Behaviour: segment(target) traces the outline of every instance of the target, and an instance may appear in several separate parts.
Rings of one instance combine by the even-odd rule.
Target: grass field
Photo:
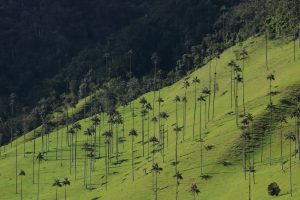
[[[206,180],[200,176],[199,108],[196,113],[195,139],[192,138],[194,98],[194,86],[191,81],[196,75],[201,81],[197,93],[198,97],[203,87],[208,87],[209,64],[186,77],[191,84],[187,91],[187,128],[185,140],[182,140],[182,131],[179,135],[179,143],[178,150],[179,158],[178,169],[182,174],[183,178],[179,187],[179,199],[194,199],[190,189],[192,183],[196,183],[201,192],[195,199],[219,200],[248,199],[248,177],[245,181],[242,165],[242,155],[240,148],[236,148],[241,142],[240,136],[242,131],[235,126],[235,114],[230,114],[233,109],[230,105],[230,68],[226,65],[235,58],[234,51],[241,47],[235,46],[221,54],[220,59],[211,61],[212,76],[216,65],[218,90],[216,94],[214,119],[209,121],[206,130],[202,122],[205,145],[213,148],[203,152],[203,167],[204,173],[210,179]],[[77,200],[90,199],[104,199],[108,200],[123,199],[140,200],[155,199],[152,187],[153,178],[151,173],[145,174],[144,169],[149,172],[152,166],[151,155],[152,145],[150,145],[150,160],[148,156],[148,144],[145,144],[146,152],[144,157],[142,156],[140,104],[138,98],[135,102],[136,110],[136,127],[138,135],[134,142],[135,168],[135,182],[132,181],[131,166],[131,139],[128,133],[131,128],[131,115],[129,105],[124,111],[126,142],[120,145],[120,159],[123,163],[116,163],[113,156],[106,190],[105,184],[104,137],[101,138],[101,159],[96,159],[92,179],[93,188],[85,189],[83,181],[84,167],[84,152],[81,145],[87,140],[83,133],[90,124],[90,119],[79,120],[82,128],[78,136],[78,154],[77,181],[74,176],[74,163],[70,174],[69,148],[66,144],[65,127],[59,129],[59,150],[58,160],[56,160],[56,132],[50,133],[50,152],[48,152],[48,160],[42,161],[40,175],[40,199],[55,199],[55,189],[52,185],[54,179],[68,177],[72,183],[67,188],[67,199]],[[277,91],[273,98],[274,105],[279,104],[281,100],[291,97],[300,82],[300,52],[297,46],[296,62],[294,62],[292,41],[274,40],[269,43],[269,70],[267,71],[265,63],[265,42],[262,37],[252,37],[241,45],[248,51],[249,57],[246,61],[244,74],[245,86],[245,98],[246,112],[253,114],[255,121],[259,122],[260,117],[265,115],[268,102],[269,84],[266,78],[269,73],[274,73],[276,79],[273,83],[273,90]],[[291,198],[289,192],[289,161],[283,166],[285,170],[281,171],[279,130],[278,126],[273,130],[272,151],[272,165],[269,164],[269,139],[265,137],[263,157],[262,162],[260,149],[255,150],[255,184],[251,184],[252,199],[266,200],[276,198],[268,196],[267,189],[268,184],[274,181],[278,183],[281,189],[281,194],[275,199],[300,199],[300,169],[298,158],[292,158],[293,180],[293,197]],[[173,176],[175,172],[175,168],[172,164],[175,158],[175,134],[173,130],[175,121],[175,104],[174,99],[176,95],[184,96],[183,80],[161,90],[161,97],[165,100],[160,110],[167,112],[170,116],[166,122],[168,131],[168,145],[166,142],[165,159],[164,163],[161,152],[157,152],[155,160],[163,170],[158,176],[158,199],[166,200],[175,199],[176,180]],[[1,199],[5,200],[20,199],[20,194],[15,194],[15,161],[16,141],[11,145],[7,145],[5,153],[3,147],[0,163],[0,177]],[[24,145],[23,138],[18,138],[18,173],[20,169],[25,170],[26,175],[23,179],[23,199],[37,199],[37,183],[33,184],[32,172],[33,140],[28,140]],[[284,141],[284,159],[289,160],[289,151],[288,141]],[[288,117],[288,123],[283,132],[293,131],[293,120]],[[182,126],[182,101],[178,105],[179,123]],[[64,188],[58,188],[58,199],[64,199]],[[242,90],[240,85],[239,98],[239,110],[242,111]],[[101,126],[101,134],[108,128],[106,117],[104,122]],[[152,102],[153,92],[143,95],[148,101]],[[37,138],[37,152],[41,151],[41,138]],[[61,141],[63,145],[62,168],[60,159]],[[37,182],[38,161],[35,161],[35,169]],[[153,124],[150,123],[151,135],[153,135]],[[158,104],[155,104],[156,116],[158,113]],[[18,189],[20,189],[20,177],[18,177]],[[22,152],[26,144],[26,154]],[[229,164],[225,166],[221,161],[225,161]],[[121,107],[119,112],[124,113]],[[31,138],[32,134],[26,138]]]

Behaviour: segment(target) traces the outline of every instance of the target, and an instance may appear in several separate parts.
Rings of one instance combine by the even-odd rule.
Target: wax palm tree
[[[294,118],[295,120],[295,130],[297,139],[298,147],[298,156],[300,161],[300,142],[299,127],[300,112],[300,108],[298,106],[296,109],[292,111],[291,118]]]
[[[193,195],[194,199],[195,200],[196,199],[196,195],[199,195],[197,194],[201,192],[200,191],[197,186],[196,184],[192,184],[191,189],[190,190]]]
[[[206,87],[202,89],[202,93],[206,99],[208,97],[211,95],[211,91]],[[207,104],[205,100],[205,128],[207,128],[207,124],[208,120],[206,104]]]
[[[248,177],[249,175],[248,188],[248,199],[251,200],[251,173],[255,173],[255,170],[253,166],[249,166],[247,170],[248,174],[249,173]]]
[[[269,82],[269,101],[271,104],[272,100],[272,81],[275,81],[275,77],[274,74],[270,73],[267,77],[267,79]]]
[[[141,111],[142,125],[142,142],[143,156],[144,158],[145,152],[144,146],[145,142],[145,137],[144,139],[145,134],[145,130],[144,126],[145,122],[145,118],[148,113],[148,110],[146,109],[142,109]]]
[[[238,75],[235,77],[235,84],[236,88],[234,89],[236,89],[235,96],[235,106],[236,110],[235,108],[236,112],[235,112],[236,114],[236,126],[238,127],[239,112],[238,107],[238,84],[242,82],[243,82],[243,76],[242,78],[240,74],[236,74]]]
[[[14,135],[15,139],[16,138],[15,142],[16,146],[15,151],[15,177],[16,183],[15,181],[16,189],[16,195],[18,192],[18,144],[17,137],[20,132],[21,131],[17,131]]]
[[[152,168],[152,172],[155,173],[155,200],[159,199],[158,198],[158,180],[157,175],[160,174],[161,171],[163,171],[163,168],[159,167],[157,163],[153,165]]]
[[[24,170],[21,170],[19,174],[19,175],[21,178],[21,200],[23,199],[23,178],[26,174]]]
[[[134,182],[134,137],[138,137],[136,136],[138,135],[136,130],[134,129],[133,129],[129,132],[129,136],[133,137],[132,138],[132,179]]]
[[[270,160],[269,162],[271,166],[272,162],[272,128],[273,116],[273,112],[275,108],[275,107],[272,103],[271,101],[267,106],[267,110],[269,111],[269,122],[270,120],[269,124],[270,122],[269,127],[269,136],[270,150],[269,155],[270,153]]]
[[[92,177],[93,167],[93,162],[95,158],[96,154],[95,153],[94,148],[90,151],[91,152],[87,154],[87,157],[90,158],[90,185],[89,183],[91,190],[92,188],[92,179],[93,175]]]
[[[115,115],[115,119],[114,119],[116,126],[116,159],[118,162],[119,154],[119,138],[120,140],[119,135],[119,125],[123,124],[123,119],[120,113],[118,113]]]
[[[197,76],[193,78],[192,82],[194,85],[194,110],[193,125],[193,137],[194,139],[195,125],[196,121],[196,117],[197,101],[197,85],[200,84],[200,80]]]
[[[154,65],[154,75],[153,84],[154,88],[153,93],[153,117],[155,113],[155,105],[156,93],[157,87],[156,83],[157,67],[159,59],[159,58],[156,52],[154,52],[151,57],[151,59]]]
[[[181,100],[180,97],[176,95],[175,99],[174,99],[176,107],[175,106],[176,118],[176,126],[178,126],[178,102],[182,101]]]
[[[153,146],[152,144],[153,151],[152,149],[152,162],[154,165],[155,150],[156,152],[155,148],[155,145],[160,141],[154,136],[150,138],[149,142],[152,142]]]
[[[180,131],[181,133],[182,129],[183,128],[176,126],[174,129],[175,135],[176,133],[175,151],[175,172],[179,171],[177,170],[178,160],[178,136]]]
[[[159,97],[157,101],[158,103],[158,114],[159,112],[158,117],[158,124],[159,130],[158,128],[159,132],[159,137],[160,141],[162,141],[161,134],[161,115],[160,117],[161,110],[161,105],[164,101],[163,98],[160,97],[160,94]]]
[[[68,178],[64,178],[63,182],[62,183],[65,188],[65,200],[67,199],[67,186],[70,186],[71,183]]]
[[[39,196],[40,186],[40,165],[41,163],[44,159],[44,155],[40,152],[39,152],[36,159],[38,160],[38,186],[37,199],[39,200]]]
[[[236,65],[236,64],[232,59],[228,64],[228,65],[230,68],[230,74],[231,72],[230,81],[230,88],[231,94],[230,99],[231,103],[231,107],[232,109],[233,101],[233,74],[234,68]]]
[[[220,58],[220,54],[218,50],[217,49],[215,53],[216,63],[214,73],[213,94],[213,104],[212,119],[214,119],[215,109],[215,105],[216,93],[218,89],[217,80],[217,67],[218,59]]]
[[[187,105],[187,88],[190,87],[190,82],[189,84],[188,80],[185,80],[183,84],[183,87],[185,91],[184,96],[183,98],[182,96],[183,108],[183,139],[184,141],[184,137],[186,133],[186,117],[187,107],[186,109]]]
[[[173,177],[177,178],[176,179],[176,200],[178,199],[178,191],[179,193],[178,189],[180,184],[180,180],[184,179],[183,178],[182,174],[178,171],[177,171],[175,175]]]
[[[63,186],[62,185],[62,184],[59,179],[55,179],[52,185],[52,186],[56,188],[56,198],[55,199],[57,200],[58,198],[58,188]]]
[[[284,122],[286,124],[287,122],[286,117],[282,115],[281,115],[279,120],[280,122],[280,153],[281,161],[282,171],[283,169],[283,164],[284,166],[283,159],[283,126]]]
[[[246,114],[245,107],[245,72],[244,74],[245,62],[247,58],[248,60],[248,51],[247,53],[246,49],[243,48],[239,54],[239,59],[242,60],[242,76],[244,80],[242,83],[243,89],[243,105],[244,115]]]
[[[199,137],[200,141],[202,138],[202,102],[206,102],[206,100],[204,96],[202,95],[200,95],[197,99],[199,102],[199,136],[200,138]]]
[[[247,157],[246,153],[247,143],[250,141],[251,137],[249,133],[248,132],[244,132],[241,136],[241,137],[243,140],[243,147],[242,145],[243,151],[243,169],[245,177],[245,181],[246,179],[246,157]],[[243,124],[248,126],[249,123],[247,119],[246,119],[242,120],[242,122]]]
[[[165,123],[166,121],[169,117],[168,113],[164,112],[162,112],[160,113],[160,117],[162,120],[162,134],[161,138],[162,142],[162,147],[163,161],[164,163],[164,157],[165,141],[165,130],[164,126],[165,128]]]
[[[292,142],[296,141],[296,135],[292,132],[289,133],[285,135],[286,140],[289,140],[289,165],[290,181],[290,194],[292,198],[292,160],[291,162],[292,158]]]
[[[78,136],[77,138],[78,134],[78,131],[81,130],[81,125],[77,122],[78,123],[74,123],[72,126],[72,128],[75,132],[75,151],[74,149],[75,153],[75,181],[77,178],[77,146]]]
[[[156,136],[156,123],[158,122],[157,117],[154,117],[150,120],[153,122],[154,132],[154,136]]]
[[[72,173],[72,168],[73,154],[73,138],[75,137],[73,137],[75,134],[75,130],[72,128],[71,127],[68,131],[69,134],[71,138],[70,153],[69,157],[70,157],[69,159],[70,163],[69,161],[70,165],[69,164],[70,171],[70,176]]]
[[[96,144],[97,132],[97,127],[100,123],[101,122],[98,116],[96,115],[91,118],[92,125],[95,131],[94,138],[94,144]]]
[[[150,103],[147,103],[145,106],[146,111],[147,109],[147,127],[148,143],[148,156],[149,158],[150,150],[150,112],[152,109],[152,107]]]

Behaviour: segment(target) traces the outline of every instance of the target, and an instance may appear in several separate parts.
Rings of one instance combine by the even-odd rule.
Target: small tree
[[[274,182],[268,185],[268,194],[271,196],[278,196],[281,190],[276,182]]]
[[[158,182],[157,175],[161,173],[160,172],[164,169],[160,167],[159,167],[157,163],[153,165],[152,168],[152,172],[155,173],[155,200],[159,199],[158,198]]]

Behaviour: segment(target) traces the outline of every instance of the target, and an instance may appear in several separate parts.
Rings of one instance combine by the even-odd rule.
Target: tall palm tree
[[[289,133],[285,135],[286,140],[289,140],[289,165],[290,181],[290,194],[292,198],[292,162],[291,164],[292,160],[291,162],[292,156],[292,142],[296,141],[296,135],[292,132]]]
[[[15,181],[16,187],[16,195],[18,192],[18,142],[17,138],[19,131],[17,131],[14,135],[15,139],[16,137],[15,142],[16,146],[15,153],[16,151],[15,156],[15,173],[16,183]]]
[[[211,92],[207,87],[206,87],[202,89],[202,94],[203,94],[205,99],[210,96]],[[205,114],[204,112],[205,116],[205,128],[207,128],[208,117],[207,114],[207,105],[206,107],[207,102],[206,104],[207,101],[205,101]]]
[[[148,143],[148,156],[149,158],[150,150],[150,110],[152,110],[152,107],[150,103],[148,103],[145,105],[145,109],[147,110],[147,116],[148,114],[147,119],[147,127]]]
[[[73,139],[74,137],[73,136],[75,135],[75,131],[72,127],[68,130],[68,134],[69,134],[71,138],[70,139],[70,145],[71,143],[70,147],[69,162],[70,176],[72,173],[72,169],[73,153],[73,148],[74,144],[73,143]]]
[[[132,179],[134,182],[134,137],[138,137],[136,136],[138,135],[136,130],[134,129],[133,129],[129,132],[129,136],[133,137],[132,138]]]
[[[67,199],[67,189],[66,189],[68,185],[69,187],[71,183],[68,178],[64,178],[63,182],[61,183],[64,185],[65,189],[65,200]]]
[[[14,117],[15,109],[16,94],[15,93],[11,93],[9,97],[9,103],[10,107],[11,117]],[[11,138],[10,140],[11,146],[12,149],[13,134],[13,124],[11,124],[10,128]]]
[[[157,117],[154,116],[151,120],[153,122],[154,132],[154,136],[156,136],[156,123],[158,122]]]
[[[26,174],[24,170],[21,170],[19,174],[19,175],[21,178],[21,200],[23,199],[23,178]]]
[[[92,177],[93,167],[93,161],[95,158],[95,154],[96,156],[94,149],[94,148],[89,152],[91,153],[88,153],[87,157],[91,158],[90,159],[90,184],[89,185],[92,190],[92,179],[93,175]]]
[[[271,101],[267,106],[267,110],[269,111],[269,136],[270,149],[269,156],[270,154],[270,158],[269,162],[271,166],[272,163],[272,128],[273,116],[273,112],[275,108],[275,107],[272,103]]]
[[[165,127],[164,129],[165,125],[165,122],[169,117],[168,113],[164,112],[162,112],[160,113],[160,117],[162,120],[162,134],[161,138],[162,142],[162,149],[163,161],[164,163],[165,153],[164,155],[165,145]]]
[[[175,142],[176,140],[175,145],[175,164],[174,162],[175,166],[175,172],[179,171],[177,170],[178,160],[178,138],[179,132],[183,129],[177,126],[174,128],[174,132],[176,133],[176,138]]]
[[[269,101],[271,104],[272,100],[272,81],[276,80],[275,79],[275,78],[274,74],[270,73],[267,77],[267,79],[269,82]]]
[[[153,146],[152,144],[152,162],[154,165],[155,151],[156,151],[155,146],[159,141],[155,136],[154,136],[150,138],[149,142],[152,142]]]
[[[243,76],[242,78],[240,74],[236,74],[238,75],[235,77],[235,83],[236,87],[235,90],[236,88],[235,97],[235,104],[236,110],[235,108],[236,112],[235,112],[236,114],[236,126],[238,127],[239,112],[238,107],[238,84],[242,82],[243,82]]]
[[[185,80],[183,84],[183,88],[185,89],[185,93],[183,99],[182,97],[183,107],[183,141],[186,133],[186,120],[187,104],[187,88],[190,87],[190,82],[189,84],[188,80]]]
[[[39,200],[39,196],[40,186],[40,165],[43,160],[44,160],[44,156],[40,151],[37,156],[38,164],[38,189],[37,196],[37,200]]]
[[[200,138],[199,137],[200,141],[202,138],[202,102],[206,102],[206,100],[204,96],[202,95],[200,95],[197,99],[199,102],[199,136]]]
[[[151,59],[154,65],[154,76],[153,85],[154,87],[153,92],[154,90],[153,97],[153,117],[155,114],[155,105],[156,93],[157,87],[156,83],[157,67],[159,59],[159,58],[156,52],[154,52],[151,57]]]
[[[78,134],[78,131],[81,130],[81,125],[77,122],[78,123],[74,123],[72,126],[72,128],[75,132],[75,151],[74,149],[75,153],[75,181],[77,178],[77,148],[78,136],[77,138]]]
[[[177,178],[176,179],[176,200],[178,199],[178,195],[179,191],[178,189],[180,184],[180,180],[184,179],[183,178],[182,174],[178,171],[177,171],[175,175],[173,177]]]
[[[242,60],[242,76],[244,80],[242,83],[243,89],[243,107],[244,115],[246,114],[245,107],[245,75],[244,70],[245,66],[245,62],[248,57],[248,53],[244,47],[239,54],[239,59]]]
[[[119,113],[118,112],[115,116],[115,119],[114,119],[116,126],[116,159],[118,162],[119,154],[119,139],[120,141],[119,134],[119,125],[123,124],[123,119],[121,114]]]
[[[160,116],[161,110],[161,105],[164,101],[163,98],[160,97],[160,93],[159,96],[159,97],[157,101],[158,103],[158,124],[159,130],[158,128],[159,133],[159,137],[160,141],[162,141],[161,134],[162,136],[161,131],[161,114]]]
[[[145,142],[145,137],[144,139],[145,134],[145,130],[144,126],[145,122],[145,117],[148,113],[148,110],[144,109],[141,110],[142,125],[142,142],[143,156],[144,158],[145,152],[144,146]]]
[[[212,110],[213,108],[212,113],[212,119],[214,119],[215,109],[215,105],[216,93],[218,89],[217,80],[217,66],[218,60],[220,57],[219,52],[220,51],[216,50],[215,55],[216,61],[214,73],[214,77],[213,90],[213,101]]]
[[[299,127],[300,111],[300,107],[299,107],[297,108],[296,109],[292,111],[291,118],[294,118],[295,120],[295,129],[296,135],[298,146],[298,156],[300,161],[300,142]]]
[[[195,200],[196,198],[196,194],[197,196],[200,191],[197,186],[196,184],[192,184],[190,191],[192,192],[194,199]]]
[[[164,169],[160,167],[159,167],[157,163],[153,165],[152,168],[152,172],[155,173],[155,200],[159,199],[158,198],[158,180],[157,175],[161,173],[160,172]]]
[[[52,185],[52,186],[56,188],[56,198],[55,199],[57,200],[58,198],[58,188],[63,186],[62,185],[62,184],[59,179],[55,179]]]
[[[228,65],[230,68],[230,74],[231,72],[230,81],[230,88],[231,94],[230,98],[231,104],[230,103],[232,109],[233,101],[233,70],[235,65],[236,67],[236,63],[232,60],[228,63]]]
[[[194,109],[193,124],[193,137],[194,139],[195,125],[196,121],[196,117],[197,101],[197,85],[200,84],[200,80],[197,76],[193,78],[192,82],[194,85]]]
[[[283,164],[284,166],[283,159],[283,123],[287,123],[286,117],[282,115],[279,120],[280,122],[280,155],[281,161],[282,171],[283,169]]]

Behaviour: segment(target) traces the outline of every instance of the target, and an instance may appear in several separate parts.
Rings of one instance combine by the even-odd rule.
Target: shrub
[[[274,182],[268,185],[268,194],[271,196],[278,196],[281,190],[280,191],[279,185],[275,182]]]

